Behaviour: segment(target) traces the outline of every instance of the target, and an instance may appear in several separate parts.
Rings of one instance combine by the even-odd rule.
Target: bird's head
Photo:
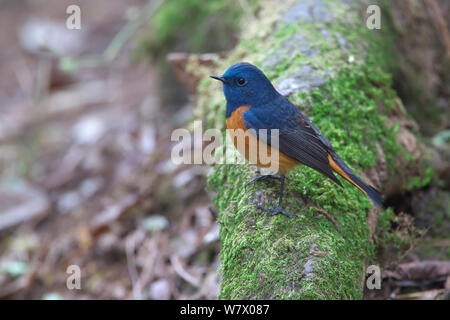
[[[275,89],[264,73],[255,66],[249,63],[242,62],[233,65],[227,69],[225,73],[221,76],[209,76],[212,78],[221,81],[223,85],[223,91],[227,101],[227,118],[236,109],[242,106],[246,106],[255,107],[264,105],[268,103],[273,99],[279,96],[279,94]]]

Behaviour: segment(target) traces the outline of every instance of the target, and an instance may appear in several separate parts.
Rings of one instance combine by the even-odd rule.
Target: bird
[[[280,180],[280,189],[277,206],[271,203],[272,207],[268,208],[258,205],[262,212],[269,215],[281,214],[290,217],[294,216],[283,208],[282,204],[285,181],[285,177],[288,172],[299,165],[305,165],[319,172],[342,187],[342,183],[338,179],[334,173],[338,174],[370,198],[375,205],[382,207],[383,201],[381,193],[373,187],[365,183],[351,170],[337,153],[328,140],[323,136],[319,130],[299,108],[278,92],[263,72],[255,65],[245,62],[239,62],[229,67],[221,76],[211,75],[210,77],[221,82],[224,95],[226,99],[226,129],[247,132],[245,144],[237,144],[238,135],[234,136],[233,143],[238,150],[248,161],[251,156],[250,140],[255,140],[258,146],[265,144],[268,149],[267,154],[278,151],[278,172],[256,176],[247,183],[247,185],[270,178]],[[277,132],[278,138],[278,146],[271,147],[272,132]],[[267,135],[263,140],[260,129],[266,129]],[[268,167],[257,160],[256,167]]]

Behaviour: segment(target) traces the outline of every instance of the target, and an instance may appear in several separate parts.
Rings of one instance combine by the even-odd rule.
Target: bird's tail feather
[[[353,172],[344,162],[339,156],[335,155],[334,156],[328,155],[328,158],[331,168],[345,179],[347,180],[359,189],[364,193],[371,199],[373,203],[382,208],[383,203],[383,199],[381,193],[377,190],[371,186],[364,183],[361,179],[356,176]]]

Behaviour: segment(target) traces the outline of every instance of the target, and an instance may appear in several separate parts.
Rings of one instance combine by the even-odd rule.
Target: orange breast
[[[226,121],[228,132],[237,150],[251,163],[260,167],[270,168],[277,168],[278,172],[283,173],[300,164],[298,161],[287,156],[263,142],[258,140],[256,136],[248,132],[248,130],[243,121],[243,113],[251,107],[248,106],[242,106],[234,111]],[[275,154],[272,158],[272,152],[277,152],[277,157]]]

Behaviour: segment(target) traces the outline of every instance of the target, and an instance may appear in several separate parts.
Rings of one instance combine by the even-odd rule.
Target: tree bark
[[[422,147],[413,134],[415,123],[408,118],[400,100],[391,86],[391,73],[395,63],[393,40],[382,11],[380,30],[369,30],[366,25],[366,7],[359,5],[357,1],[330,1],[302,0],[281,4],[277,1],[261,1],[258,16],[244,20],[241,40],[235,49],[213,67],[199,65],[192,60],[188,68],[205,77],[200,83],[197,95],[197,116],[206,120],[208,127],[223,128],[225,121],[225,100],[218,84],[206,78],[207,74],[222,74],[229,65],[242,61],[248,61],[260,67],[273,82],[279,91],[287,96],[307,114],[344,160],[365,181],[382,191],[385,197],[406,188],[412,176],[421,176]],[[217,165],[209,178],[209,186],[217,192],[214,200],[219,214],[221,251],[221,273],[222,279],[220,299],[362,299],[366,265],[376,263],[374,238],[378,218],[382,211],[374,207],[364,194],[342,179],[343,189],[310,168],[299,166],[287,176],[284,204],[286,210],[297,215],[292,218],[264,215],[255,206],[256,201],[268,207],[268,200],[276,201],[279,185],[278,181],[257,183],[245,188],[245,184],[255,173],[251,165]]]

